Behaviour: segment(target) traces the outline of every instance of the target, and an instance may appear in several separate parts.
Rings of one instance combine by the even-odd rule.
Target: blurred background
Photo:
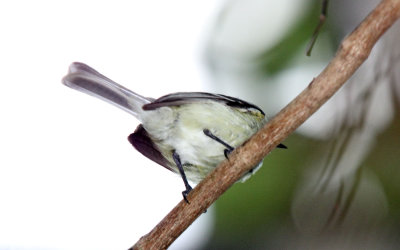
[[[133,117],[107,104],[67,88],[60,83],[72,61],[84,62],[126,87],[146,96],[157,97],[177,91],[210,91],[235,96],[258,105],[271,117],[278,112],[319,74],[333,56],[340,42],[377,4],[377,0],[330,1],[328,16],[310,57],[305,56],[306,47],[318,22],[322,1],[259,0],[175,1],[42,1],[0,2],[0,68],[2,87],[0,94],[1,127],[0,136],[0,249],[126,249],[148,232],[182,199],[181,192],[184,188],[180,177],[150,161],[134,150],[126,139],[139,123]],[[265,158],[263,168],[245,183],[235,184],[172,245],[170,249],[398,249],[400,242],[400,64],[400,24],[396,23],[375,46],[368,60],[335,96],[284,142],[288,150],[275,150]]]

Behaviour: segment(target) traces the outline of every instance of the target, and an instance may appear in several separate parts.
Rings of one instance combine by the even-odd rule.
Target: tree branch
[[[243,175],[259,162],[284,139],[296,129],[315,112],[344,84],[367,58],[373,46],[379,38],[400,16],[400,0],[383,0],[349,36],[343,40],[335,57],[317,78],[313,79],[306,89],[300,94],[247,142],[230,154],[229,159],[223,162],[188,194],[189,205],[183,200],[150,232],[139,240],[131,249],[165,249],[200,215],[223,193]]]

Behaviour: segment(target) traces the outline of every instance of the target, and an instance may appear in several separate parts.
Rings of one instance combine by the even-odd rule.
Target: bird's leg
[[[227,159],[228,157],[228,155],[235,149],[227,143],[222,140],[218,137],[211,133],[212,132],[208,129],[203,129],[203,133],[207,136],[216,141],[225,146],[227,148],[224,150],[224,154]]]
[[[173,153],[173,157],[174,161],[178,168],[178,169],[183,181],[186,188],[182,193],[184,199],[188,204],[189,202],[187,196],[192,189],[188,182],[182,165],[179,154],[174,151]]]

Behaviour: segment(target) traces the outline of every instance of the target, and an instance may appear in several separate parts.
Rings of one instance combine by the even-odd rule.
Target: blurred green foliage
[[[267,241],[274,242],[274,237],[282,230],[296,231],[291,215],[291,203],[298,183],[304,172],[314,160],[317,152],[327,142],[314,140],[293,134],[283,143],[288,146],[288,150],[276,149],[264,159],[264,166],[244,184],[238,183],[231,187],[215,204],[216,211],[214,233],[204,249],[269,249],[274,247],[265,243]],[[400,113],[397,109],[396,118],[389,127],[378,138],[372,151],[364,162],[362,167],[372,171],[379,179],[382,184],[388,203],[389,214],[387,219],[393,227],[397,228],[400,233]],[[250,63],[260,68],[258,74],[272,76],[278,74],[290,64],[301,51],[305,55],[306,44],[310,41],[312,33],[318,22],[320,11],[320,3],[312,1],[303,16],[281,41],[271,48],[267,49]],[[332,55],[335,49],[332,45],[341,40],[335,32],[335,28],[328,21],[321,30],[333,39],[325,45],[321,45],[321,33],[315,46],[331,46]]]
[[[250,239],[262,232],[274,231],[282,221],[288,221],[290,217],[290,207],[292,195],[301,172],[302,168],[308,160],[309,152],[314,142],[298,135],[294,135],[284,142],[288,149],[276,149],[264,159],[264,163],[262,168],[257,173],[244,183],[237,183],[228,190],[216,203],[216,219],[215,232],[209,246],[204,249],[248,249],[248,242],[243,241],[243,239]]]
[[[204,249],[262,249],[266,246],[272,247],[277,243],[275,237],[283,231],[291,231],[296,232],[296,228],[291,219],[291,206],[293,195],[296,190],[297,184],[303,173],[315,159],[315,155],[326,142],[312,140],[293,133],[283,144],[288,145],[288,150],[276,149],[264,159],[264,165],[257,173],[244,183],[238,183],[231,187],[215,204],[216,214],[215,230],[212,237]],[[400,141],[399,137],[400,125],[400,113],[398,112],[395,119],[388,128],[379,137],[372,152],[365,161],[362,168],[367,168],[376,174],[382,184],[384,192],[388,201],[388,215],[385,223],[392,227],[397,227],[400,233]],[[259,248],[258,243],[264,247]]]
[[[365,165],[374,171],[379,178],[383,186],[389,205],[389,217],[398,223],[400,222],[400,132],[400,106],[397,106],[398,109],[395,118],[391,124],[378,138],[372,153],[365,159]],[[400,223],[396,226],[400,227]]]
[[[276,149],[264,159],[263,167],[245,183],[237,183],[228,190],[215,204],[216,209],[214,231],[212,237],[203,249],[275,249],[276,244],[283,243],[274,237],[282,237],[281,233],[294,232],[298,231],[291,218],[291,211],[292,199],[297,187],[298,182],[306,169],[310,166],[319,150],[326,142],[312,140],[293,133],[283,144],[288,145],[288,150]],[[400,141],[399,137],[400,125],[400,116],[398,112],[396,118],[391,124],[379,137],[372,152],[363,164],[363,168],[367,168],[376,174],[382,184],[384,192],[388,201],[388,215],[385,223],[391,227],[400,228]]]
[[[319,16],[321,12],[321,6],[312,0],[304,12],[302,17],[298,21],[277,44],[267,49],[254,59],[254,63],[258,66],[259,71],[269,76],[273,76],[280,73],[282,70],[286,69],[291,62],[300,54],[302,54],[306,57],[306,46],[310,41],[315,28],[319,21]],[[330,44],[321,42],[321,38],[323,34],[330,36],[335,36],[335,31],[330,22],[326,21],[323,26],[317,39],[316,46],[323,46],[333,52],[336,48],[330,47]],[[315,53],[312,53],[314,60],[315,58]]]

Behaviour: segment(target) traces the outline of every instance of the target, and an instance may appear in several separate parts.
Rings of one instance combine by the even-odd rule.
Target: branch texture
[[[384,33],[400,16],[400,0],[383,0],[349,36],[343,40],[337,53],[330,63],[317,78],[313,79],[306,89],[301,93],[248,141],[229,155],[229,160],[225,160],[208,176],[192,190],[188,196],[189,205],[183,200],[150,232],[139,240],[131,249],[165,249],[200,215],[223,193],[243,175],[259,162],[284,139],[293,132],[307,119],[315,112],[346,82],[367,58],[375,43]]]

